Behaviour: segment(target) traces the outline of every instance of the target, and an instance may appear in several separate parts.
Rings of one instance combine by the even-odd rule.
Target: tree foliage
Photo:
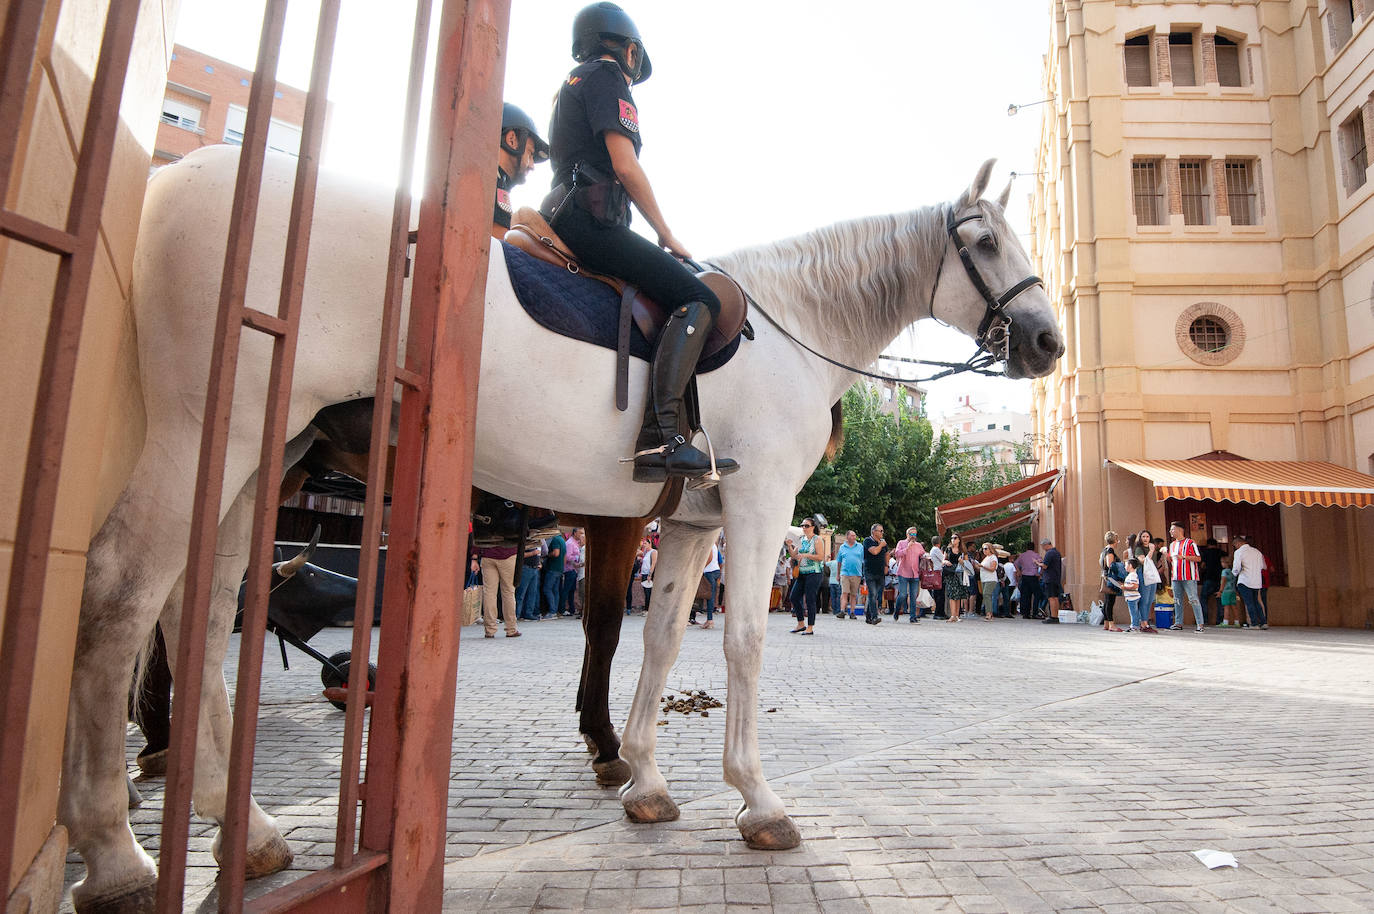
[[[837,531],[855,529],[862,537],[873,523],[882,523],[890,543],[904,537],[907,526],[916,525],[924,541],[935,533],[935,507],[1021,478],[1018,466],[981,465],[969,454],[961,451],[958,437],[943,433],[936,436],[929,420],[896,398],[896,414],[884,413],[880,391],[861,383],[848,390],[843,398],[844,446],[833,462],[819,464],[797,497],[796,511],[799,517],[820,511]]]

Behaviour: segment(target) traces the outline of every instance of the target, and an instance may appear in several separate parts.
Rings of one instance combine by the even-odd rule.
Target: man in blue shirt
[[[844,618],[850,618],[853,609],[857,603],[863,571],[863,547],[858,543],[855,530],[848,530],[844,542],[836,549],[836,559],[839,564],[839,579],[842,595],[840,603],[833,608],[835,615]]]
[[[544,574],[542,588],[542,594],[544,602],[543,611],[544,618],[553,618],[557,616],[562,592],[566,545],[565,538],[560,534],[556,534],[548,542],[548,550],[544,565]]]

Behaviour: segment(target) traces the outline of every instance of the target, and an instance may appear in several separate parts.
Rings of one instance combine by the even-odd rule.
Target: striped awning
[[[937,528],[941,531],[948,528],[975,522],[1002,511],[1015,504],[1044,496],[1052,492],[1062,475],[1063,470],[1056,469],[940,506],[936,510]]]
[[[1038,509],[1029,509],[1012,514],[1005,518],[968,529],[956,531],[962,540],[974,541],[991,534],[1032,522],[1038,513]]]
[[[1318,461],[1261,461],[1244,459],[1214,460],[1112,460],[1108,462],[1149,480],[1153,484],[1157,500],[1180,498],[1292,506],[1367,507],[1374,503],[1374,477],[1330,463]]]

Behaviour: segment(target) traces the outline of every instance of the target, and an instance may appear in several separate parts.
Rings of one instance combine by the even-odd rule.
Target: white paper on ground
[[[1234,868],[1238,868],[1237,860],[1232,854],[1212,849],[1201,849],[1192,853],[1205,865],[1210,869],[1228,866]]]

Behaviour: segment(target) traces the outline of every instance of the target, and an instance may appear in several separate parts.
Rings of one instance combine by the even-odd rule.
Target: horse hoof
[[[167,772],[168,758],[168,750],[164,749],[147,755],[140,755],[136,758],[136,762],[143,776],[149,778],[165,776]]]
[[[128,795],[128,809],[134,809],[139,808],[142,804],[143,800],[132,779],[126,776],[126,780]]]
[[[678,806],[666,793],[650,794],[633,798],[623,798],[622,802],[629,820],[636,823],[660,823],[678,820],[680,813]]]
[[[784,815],[779,818],[751,824],[743,824],[739,826],[741,833],[749,848],[757,850],[787,850],[795,848],[801,843],[800,833],[790,818]]]
[[[256,849],[249,849],[246,860],[245,879],[255,879],[281,871],[291,864],[293,855],[286,841],[279,835],[274,835]]]
[[[604,787],[619,787],[629,781],[631,774],[628,764],[622,759],[617,758],[606,762],[593,762],[592,766],[596,777],[597,785]]]
[[[144,914],[156,908],[156,876],[150,879],[120,890],[114,894],[96,898],[84,898],[78,901],[74,894],[73,901],[76,914]]]

